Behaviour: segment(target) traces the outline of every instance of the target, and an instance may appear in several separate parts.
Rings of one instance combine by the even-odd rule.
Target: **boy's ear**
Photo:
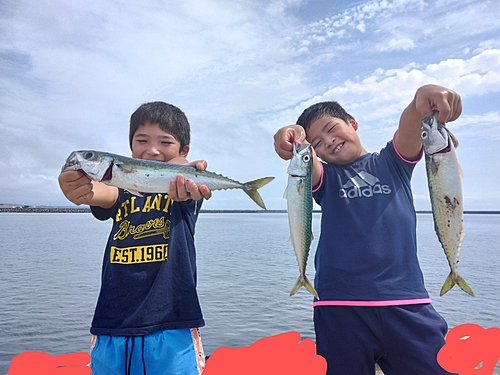
[[[187,157],[188,154],[190,150],[190,146],[189,145],[185,145],[180,152],[180,155],[178,156]]]
[[[357,131],[358,127],[358,123],[354,117],[350,117],[348,121],[351,126]]]

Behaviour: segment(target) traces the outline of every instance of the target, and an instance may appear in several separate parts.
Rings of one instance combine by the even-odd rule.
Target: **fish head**
[[[107,176],[111,171],[113,164],[113,157],[106,153],[89,150],[73,151],[67,159],[62,171],[76,170],[80,169],[83,170],[88,177],[93,180],[99,181],[107,179]]]
[[[437,153],[445,149],[449,146],[449,138],[444,124],[437,121],[437,111],[433,114],[422,119],[421,132],[421,136],[424,149],[427,155],[432,155]]]
[[[307,175],[312,173],[312,148],[310,144],[293,143],[293,155],[287,170],[287,172],[290,176],[299,177],[306,177]]]

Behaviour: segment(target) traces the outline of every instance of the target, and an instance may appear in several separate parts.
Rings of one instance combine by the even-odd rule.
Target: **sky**
[[[500,210],[500,2],[476,0],[393,0],[360,1],[302,0],[156,0],[132,1],[0,0],[0,177],[3,184],[0,194],[0,203],[59,206],[72,206],[59,189],[57,178],[66,159],[72,151],[84,149],[106,151],[129,156],[128,129],[130,115],[142,103],[159,100],[173,104],[185,112],[191,124],[191,149],[188,160],[206,159],[210,170],[242,182],[272,175],[276,179],[260,190],[268,209],[286,209],[283,193],[287,183],[287,162],[278,157],[273,148],[273,136],[279,127],[293,124],[306,107],[319,101],[336,100],[358,120],[361,143],[370,152],[379,151],[391,138],[397,128],[400,114],[411,101],[418,87],[432,82],[460,93],[463,103],[461,118],[448,125],[460,143],[457,153],[463,172],[464,206],[466,210]],[[213,197],[203,205],[204,209],[260,209],[241,191],[213,191]],[[425,166],[421,161],[415,169],[412,182],[416,209],[430,209]]]

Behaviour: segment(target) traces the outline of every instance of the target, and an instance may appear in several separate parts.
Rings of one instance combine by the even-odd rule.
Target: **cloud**
[[[130,115],[142,102],[162,99],[185,110],[192,126],[192,150],[189,157],[208,159],[210,169],[241,180],[275,174],[277,180],[265,187],[269,200],[280,207],[286,178],[285,163],[274,154],[272,136],[277,128],[294,122],[305,107],[319,100],[339,100],[362,124],[360,132],[370,148],[377,149],[389,139],[397,125],[399,113],[410,102],[418,85],[433,82],[458,90],[464,98],[464,114],[457,124],[457,132],[467,132],[469,122],[490,119],[483,127],[495,135],[496,103],[500,97],[498,91],[499,27],[495,16],[500,10],[497,2],[384,0],[376,1],[312,1],[290,0],[230,2],[222,0],[150,1],[139,4],[117,0],[105,2],[84,2],[7,0],[0,4],[0,177],[12,183],[0,193],[0,201],[56,202],[67,203],[57,187],[56,177],[66,157],[75,149],[100,149],[128,155],[128,123]],[[223,199],[215,200],[209,205],[253,205],[243,197],[225,191]]]

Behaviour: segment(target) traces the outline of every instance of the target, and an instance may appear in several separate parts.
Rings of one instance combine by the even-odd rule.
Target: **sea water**
[[[39,351],[55,355],[89,350],[90,339],[89,328],[99,289],[103,250],[110,228],[110,222],[100,222],[87,213],[0,213],[0,242],[1,246],[0,279],[0,374],[5,374],[13,357],[28,351]],[[298,276],[298,266],[289,238],[287,215],[283,213],[203,213],[199,215],[196,233],[198,272],[198,290],[206,325],[201,331],[205,353],[209,355],[220,346],[238,347],[248,345],[261,338],[289,331],[298,331],[303,338],[314,338],[312,296],[303,288],[292,297],[288,295]],[[436,309],[447,321],[450,327],[473,322],[485,328],[500,326],[500,280],[499,276],[500,256],[500,215],[481,214],[465,215],[465,236],[460,257],[459,271],[474,291],[476,297],[471,297],[456,286],[441,298],[439,292],[449,272],[447,261],[433,229],[432,214],[417,214],[419,258],[426,285]],[[312,216],[315,239],[312,245],[307,272],[310,279],[314,277],[313,259],[320,228],[320,214],[316,213]]]

